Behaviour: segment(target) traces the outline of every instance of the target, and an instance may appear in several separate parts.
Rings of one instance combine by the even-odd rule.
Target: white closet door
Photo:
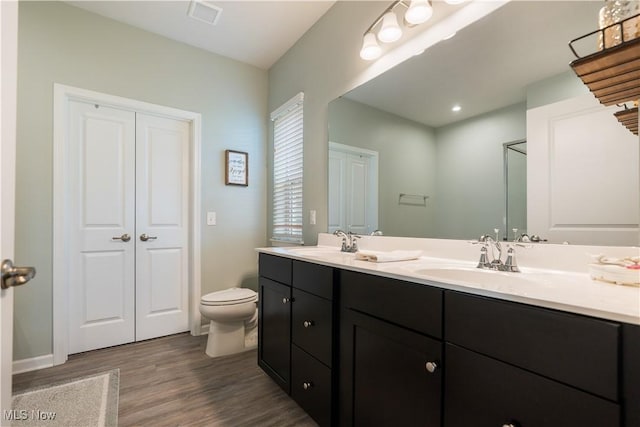
[[[81,102],[70,101],[69,144],[69,164],[71,180],[69,198],[70,211],[69,256],[70,287],[69,292],[69,354],[135,341],[134,291],[135,209],[135,113]]]
[[[141,114],[137,114],[136,135],[136,175],[137,179],[136,228],[136,312],[137,324],[136,339],[141,340],[188,330],[188,182],[189,126],[187,122]]]

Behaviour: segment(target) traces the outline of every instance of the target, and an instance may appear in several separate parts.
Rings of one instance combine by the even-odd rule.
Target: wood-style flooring
[[[225,427],[248,426],[283,427],[292,426],[316,426],[312,419],[257,366],[256,350],[213,359],[205,355],[206,336],[194,337],[186,333],[73,355],[65,364],[46,369],[13,375],[13,392],[88,375],[116,368],[120,368],[119,426],[218,426]]]

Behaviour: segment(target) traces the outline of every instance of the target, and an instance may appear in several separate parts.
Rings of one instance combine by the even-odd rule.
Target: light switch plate
[[[211,226],[215,226],[217,223],[216,212],[207,212],[207,225]]]
[[[309,214],[309,219],[310,225],[315,225],[316,223],[316,210],[310,210]]]

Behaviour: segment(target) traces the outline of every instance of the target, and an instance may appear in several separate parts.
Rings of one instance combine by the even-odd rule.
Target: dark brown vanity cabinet
[[[261,254],[260,259],[260,307],[259,364],[279,384],[321,425],[364,426],[488,427],[493,426],[531,427],[559,426],[592,427],[640,427],[640,326],[444,289],[437,285],[421,284]]]
[[[441,425],[442,384],[443,380],[442,361],[441,320],[442,292],[436,289],[397,280],[347,271],[340,271],[341,307],[340,330],[340,388],[339,392],[340,426],[419,426],[428,427]]]
[[[320,426],[332,425],[334,386],[332,367],[334,360],[334,330],[336,323],[333,306],[334,284],[334,270],[329,267],[260,253],[260,310],[258,363]]]

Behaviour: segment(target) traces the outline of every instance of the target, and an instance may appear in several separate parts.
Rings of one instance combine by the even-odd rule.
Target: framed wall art
[[[225,185],[231,185],[248,186],[248,152],[243,152],[231,150],[225,150]]]

